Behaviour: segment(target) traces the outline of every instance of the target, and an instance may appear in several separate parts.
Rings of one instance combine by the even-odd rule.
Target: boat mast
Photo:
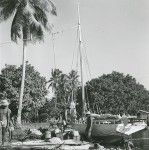
[[[83,68],[82,53],[82,39],[81,26],[80,11],[80,6],[79,8],[80,5],[79,0],[78,1],[78,26],[79,40],[79,46],[80,60],[80,67],[81,79],[82,93],[82,106],[83,104],[82,109],[82,116],[86,115],[85,114],[86,109],[85,96],[84,84],[83,75]]]

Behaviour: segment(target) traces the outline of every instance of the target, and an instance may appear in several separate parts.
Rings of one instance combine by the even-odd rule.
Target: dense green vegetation
[[[51,77],[49,81],[48,80],[49,86],[50,87],[51,87],[54,93],[54,95],[50,103],[52,104],[56,104],[52,107],[54,108],[51,108],[49,113],[53,114],[53,111],[56,116],[60,116],[58,115],[61,114],[63,115],[61,116],[67,120],[67,118],[69,111],[70,104],[72,100],[75,102],[76,102],[76,98],[77,90],[79,86],[78,75],[76,71],[72,70],[68,75],[63,73],[58,69],[54,69],[56,70],[52,70],[51,75]],[[54,103],[52,102],[55,101]],[[43,110],[45,110],[44,108]]]
[[[92,112],[99,113],[107,113],[118,114],[123,113],[136,114],[139,109],[148,110],[149,108],[149,91],[146,90],[142,84],[137,83],[136,79],[129,75],[125,75],[121,73],[117,72],[113,72],[110,74],[105,74],[100,77],[90,80],[92,81],[87,82],[85,87],[86,91],[86,98]],[[78,103],[79,101],[80,103],[80,93],[78,97],[79,99]]]
[[[73,70],[68,74],[64,74],[61,70],[55,69],[51,71],[50,80],[48,81],[43,77],[40,74],[34,67],[27,63],[26,64],[26,69],[25,86],[23,102],[22,120],[29,122],[35,122],[39,121],[42,122],[53,117],[59,118],[63,118],[68,119],[69,115],[70,104],[72,100],[76,103],[78,118],[80,115],[82,110],[81,93],[81,88],[77,72]],[[111,74],[103,75],[99,77],[87,82],[85,87],[85,91],[88,110],[95,113],[107,113],[118,114],[123,113],[136,114],[139,109],[148,110],[149,104],[149,91],[146,90],[143,85],[137,83],[136,79],[129,75],[125,75],[121,73],[117,72],[112,72]],[[22,66],[18,67],[11,65],[6,65],[2,70],[0,76],[0,98],[7,98],[10,102],[10,108],[14,116],[17,116],[19,93],[21,82],[22,70]],[[48,93],[47,86],[54,95],[50,98],[46,98]]]
[[[46,121],[48,119],[52,117],[56,117],[57,118],[61,116],[67,119],[67,113],[69,113],[68,109],[72,99],[76,102],[76,94],[79,84],[77,72],[73,70],[67,75],[63,73],[58,69],[52,70],[50,80],[47,82],[45,78],[41,76],[39,72],[35,70],[35,68],[29,64],[27,62],[26,64],[26,68],[25,85],[23,101],[22,119],[26,122]],[[22,66],[18,67],[17,67],[13,65],[6,65],[2,70],[0,76],[0,99],[5,98],[9,100],[10,104],[10,108],[12,111],[12,115],[16,117],[18,109],[19,93],[21,82],[22,70]],[[52,88],[51,92],[55,93],[53,97],[49,99],[46,98],[47,94],[48,94],[47,85]]]
[[[44,105],[46,100],[45,96],[47,95],[46,83],[46,79],[40,75],[40,73],[35,70],[34,67],[27,63],[26,66],[25,86],[24,93],[23,102],[22,119],[26,120],[24,121],[28,121],[33,120],[31,121],[37,120],[38,116],[38,112],[40,108]],[[22,70],[22,66],[18,67],[11,65],[6,65],[4,69],[2,69],[0,77],[0,92],[1,98],[7,98],[10,102],[10,109],[12,110],[12,114],[13,116],[17,116],[18,104],[19,98],[19,94],[21,82]]]

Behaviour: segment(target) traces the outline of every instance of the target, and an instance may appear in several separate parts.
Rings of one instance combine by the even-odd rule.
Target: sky
[[[84,57],[86,52],[88,61],[84,58],[84,75],[85,81],[102,75],[110,73],[113,71],[118,71],[125,74],[129,74],[136,78],[138,82],[144,85],[149,91],[149,1],[147,0],[80,0],[80,9],[83,44],[83,48],[82,52]],[[44,42],[40,42],[35,44],[29,44],[27,47],[27,60],[44,76],[48,79],[50,78],[51,69],[55,67],[54,62],[54,51],[55,53],[56,68],[61,69],[64,73],[68,73],[72,69],[76,69],[78,65],[77,34],[77,29],[72,27],[77,26],[77,0],[52,0],[56,6],[58,15],[55,17],[51,17],[51,21],[54,26],[54,31],[59,33],[55,35],[53,43],[51,35],[46,32]],[[0,70],[7,64],[11,64],[19,66],[22,62],[22,43],[20,42],[17,44],[10,42],[10,29],[12,18],[8,21],[0,24]],[[89,70],[87,65],[89,65],[91,76],[89,76]],[[53,44],[54,42],[54,50],[53,48]]]

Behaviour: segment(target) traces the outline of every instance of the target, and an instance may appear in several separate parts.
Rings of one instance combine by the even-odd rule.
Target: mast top
[[[81,21],[79,20],[81,20],[80,17],[80,4],[79,0],[78,1],[78,6],[77,4],[78,8],[78,24],[79,26]]]

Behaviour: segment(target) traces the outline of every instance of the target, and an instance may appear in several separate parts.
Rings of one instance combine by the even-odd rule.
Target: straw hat
[[[89,110],[86,114],[86,115],[90,115],[91,114]]]
[[[60,129],[57,128],[55,131],[56,134],[60,133]]]
[[[2,106],[8,106],[9,104],[9,102],[5,99],[0,101],[0,106],[4,105]]]

